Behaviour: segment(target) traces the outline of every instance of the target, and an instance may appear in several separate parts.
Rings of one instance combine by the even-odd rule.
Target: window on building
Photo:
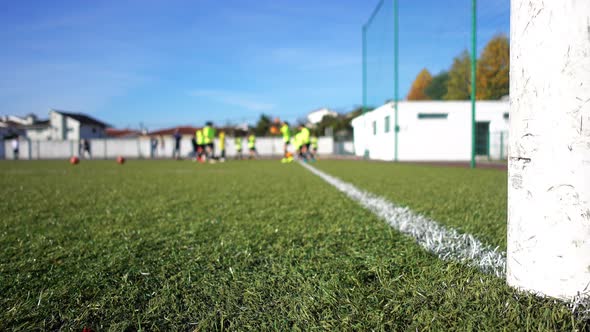
[[[508,114],[507,112],[503,114],[503,118],[506,120],[509,120],[509,112]]]
[[[373,134],[376,135],[377,133],[377,122],[375,121],[373,121]]]
[[[448,117],[448,113],[418,113],[418,119],[447,119]]]
[[[96,128],[92,128],[92,133],[96,133]]]
[[[384,122],[385,120],[384,128],[384,132],[387,133],[390,131],[390,116],[386,116]]]

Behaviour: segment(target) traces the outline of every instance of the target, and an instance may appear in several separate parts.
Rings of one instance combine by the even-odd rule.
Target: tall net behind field
[[[502,37],[508,42],[510,0],[448,0],[444,1],[424,0],[380,0],[363,28],[363,109],[368,112],[391,101],[414,100],[454,100],[471,101],[473,90],[477,91],[477,99],[497,100],[508,93],[506,84],[504,88],[480,84],[481,79],[476,78],[475,90],[472,77],[473,72],[480,74],[478,69],[473,70],[472,59],[473,53],[478,60],[474,63],[476,67],[486,45],[495,38]],[[487,145],[500,144],[491,141],[497,130],[493,125],[486,129],[489,136],[487,140],[477,136],[475,130],[483,128],[474,124],[473,143],[480,146],[472,152],[488,154]],[[377,123],[377,128],[391,128],[397,132],[397,127],[393,124],[384,126]],[[471,119],[471,106],[465,110]],[[485,134],[480,130],[480,136]]]
[[[364,98],[363,102],[365,111],[371,110],[395,98],[395,75],[396,71],[395,64],[395,38],[396,40],[395,4],[393,0],[381,0],[366,24],[363,29],[364,59],[363,64],[364,68]]]

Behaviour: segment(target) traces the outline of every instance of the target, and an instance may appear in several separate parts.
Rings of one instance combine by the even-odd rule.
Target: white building
[[[78,113],[73,113],[55,110],[51,109],[49,113],[49,120],[45,121],[38,121],[34,123],[22,126],[30,140],[74,140],[98,138],[103,138],[107,136],[105,131],[107,124],[84,114]]]
[[[326,108],[320,108],[322,109],[315,110],[309,113],[308,112],[307,119],[308,125],[315,125],[321,122],[324,116],[326,116],[326,115],[335,117],[338,116],[338,113],[330,110]]]
[[[468,161],[471,157],[471,101],[399,101],[398,106],[398,161]],[[379,160],[395,160],[395,115],[393,103],[388,103],[353,120],[355,155]],[[509,103],[506,99],[499,101],[478,101],[476,105],[476,149],[478,158],[503,159],[507,156],[509,115]]]
[[[32,124],[37,122],[37,117],[33,114],[29,114],[28,116],[22,117],[12,115],[0,116],[0,139],[6,138],[10,138],[16,136],[21,136],[25,135],[25,131],[23,130],[23,126]]]

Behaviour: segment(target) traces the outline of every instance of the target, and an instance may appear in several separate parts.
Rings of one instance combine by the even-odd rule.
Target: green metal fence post
[[[366,43],[366,34],[367,26],[363,24],[362,31],[362,88],[363,108],[362,107],[363,116],[367,111],[367,84],[366,51],[367,46]]]
[[[363,93],[362,91],[363,105],[362,109],[363,119],[363,135],[367,136],[366,133],[367,130],[366,125],[367,101],[367,61],[366,57],[367,45],[366,35],[367,25],[363,25],[362,30],[362,87]],[[367,150],[366,141],[363,143],[365,144],[363,154],[363,158],[368,159],[367,153],[368,155]]]
[[[395,148],[394,159],[397,163],[398,159],[398,145],[399,135],[398,110],[399,88],[399,75],[398,71],[399,67],[399,0],[393,0],[394,2],[394,73],[394,82],[395,86],[394,99],[394,111],[395,125],[394,130],[395,144]]]
[[[472,126],[471,130],[472,134],[472,146],[470,167],[475,169],[476,165],[475,161],[476,145],[476,78],[476,70],[477,48],[477,0],[472,0],[472,41],[471,64],[471,106]]]
[[[488,129],[487,146],[487,158],[489,162],[490,158],[490,153],[491,149],[490,151],[491,143],[491,134]]]

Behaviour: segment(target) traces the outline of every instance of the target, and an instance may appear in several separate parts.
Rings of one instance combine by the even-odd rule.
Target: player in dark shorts
[[[248,137],[248,147],[250,152],[249,159],[252,159],[256,157],[257,153],[255,143],[256,145],[256,137],[254,133],[251,133]]]

